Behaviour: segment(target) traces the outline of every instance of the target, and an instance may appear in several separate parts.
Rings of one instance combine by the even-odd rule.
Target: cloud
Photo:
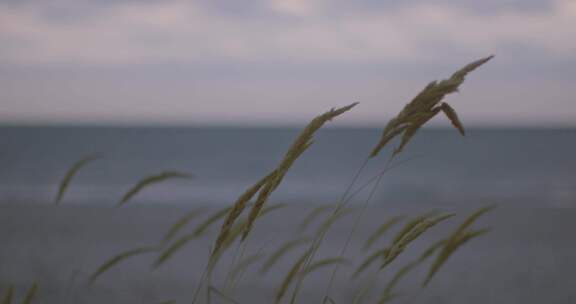
[[[277,62],[372,63],[432,61],[455,52],[473,57],[479,54],[500,53],[512,50],[511,46],[518,46],[538,51],[546,56],[574,57],[576,53],[576,41],[574,37],[576,25],[576,4],[571,0],[556,0],[548,9],[534,10],[520,10],[504,9],[481,14],[470,8],[444,3],[433,5],[428,2],[408,2],[404,5],[372,10],[334,10],[334,1],[322,0],[274,0],[262,2],[259,16],[237,16],[217,13],[201,2],[171,0],[155,2],[139,2],[125,1],[113,2],[84,18],[60,22],[43,14],[42,4],[18,6],[0,3],[0,39],[2,43],[0,63],[32,65],[39,64],[73,64],[96,65],[167,63],[221,62],[225,61],[255,63]]]

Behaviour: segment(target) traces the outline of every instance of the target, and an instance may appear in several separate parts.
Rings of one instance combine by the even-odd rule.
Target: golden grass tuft
[[[272,192],[278,187],[285,175],[297,159],[304,151],[308,149],[313,142],[312,140],[313,136],[325,123],[355,107],[359,103],[354,103],[347,106],[336,109],[332,109],[316,117],[309,123],[295,140],[274,172],[265,184],[260,191],[255,203],[250,212],[248,219],[248,224],[243,234],[242,239],[245,239],[251,230],[259,212],[268,199]]]
[[[158,174],[149,176],[144,178],[139,181],[131,188],[127,192],[120,200],[117,204],[118,208],[119,207],[125,204],[133,197],[145,188],[151,185],[173,179],[191,179],[193,175],[176,171],[163,171]]]
[[[249,203],[249,202],[253,197],[271,177],[275,173],[273,172],[260,180],[255,184],[251,187],[246,190],[237,200],[233,205],[227,215],[221,228],[218,236],[214,246],[213,253],[218,252],[227,238],[235,222],[240,216]]]
[[[446,95],[453,93],[458,91],[459,87],[464,81],[467,74],[471,72],[494,57],[490,56],[473,62],[469,64],[452,74],[450,78],[439,81],[434,81],[430,83],[413,99],[409,102],[397,116],[390,120],[384,129],[379,141],[372,150],[370,157],[376,157],[387,143],[396,137],[401,135],[401,141],[398,147],[394,151],[393,155],[400,153],[419,129],[439,112],[443,111],[455,127],[464,135],[464,129],[454,110],[447,103],[440,104]]]
[[[339,115],[353,108],[357,103],[337,109],[333,109],[313,119],[308,125],[300,134],[293,143],[278,166],[270,173],[261,179],[254,185],[246,190],[233,205],[230,212],[223,224],[214,246],[212,255],[217,254],[220,250],[235,222],[244,210],[251,199],[258,193],[256,200],[249,214],[247,224],[244,229],[242,236],[242,241],[246,238],[251,230],[253,225],[264,205],[272,193],[279,185],[293,164],[312,143],[312,138],[315,132],[323,126],[327,122]]]

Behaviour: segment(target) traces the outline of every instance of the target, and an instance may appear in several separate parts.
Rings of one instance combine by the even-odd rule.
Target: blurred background
[[[483,204],[498,203],[501,207],[489,221],[498,233],[474,251],[462,252],[463,259],[441,277],[434,291],[412,302],[425,303],[575,303],[572,256],[576,255],[573,236],[576,201],[576,89],[576,2],[572,0],[451,0],[423,1],[257,0],[246,2],[226,0],[73,0],[0,0],[0,244],[0,288],[14,282],[22,291],[34,279],[46,285],[44,303],[154,303],[171,296],[185,300],[194,277],[183,274],[200,269],[203,262],[184,270],[185,258],[158,276],[135,282],[133,272],[120,270],[99,287],[73,292],[70,286],[108,257],[132,246],[153,241],[183,212],[197,206],[219,207],[231,204],[240,193],[277,164],[301,128],[316,115],[334,107],[360,102],[356,108],[332,121],[317,134],[315,144],[299,160],[271,199],[299,208],[336,202],[379,137],[383,126],[430,81],[446,78],[468,62],[493,54],[497,57],[471,74],[458,92],[445,99],[456,109],[468,132],[462,138],[443,116],[436,117],[413,141],[384,179],[372,202],[378,212],[370,215],[376,223],[393,212],[410,214],[435,208],[466,211]],[[120,198],[139,179],[167,169],[193,173],[193,180],[176,180],[150,187],[134,198],[126,209],[112,209]],[[103,155],[76,174],[58,210],[52,206],[61,179],[75,161],[94,152]],[[383,167],[386,157],[374,159],[360,179],[360,186]],[[189,254],[206,255],[209,238],[189,249]],[[275,221],[277,234],[286,234],[294,221]],[[136,274],[148,269],[144,262],[131,265]],[[308,300],[316,296],[313,281]],[[266,289],[254,280],[249,287]],[[333,247],[344,240],[335,237]]]

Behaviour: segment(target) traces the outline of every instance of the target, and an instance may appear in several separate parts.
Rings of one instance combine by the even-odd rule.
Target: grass
[[[368,282],[358,289],[353,303],[363,303],[370,288],[374,287],[380,273],[411,249],[411,245],[436,226],[458,217],[452,213],[439,214],[433,211],[413,217],[407,221],[405,216],[387,215],[372,233],[366,236],[356,236],[355,232],[384,174],[396,165],[392,162],[405,148],[423,126],[439,113],[443,113],[461,135],[465,135],[464,127],[455,110],[443,100],[446,95],[457,92],[468,74],[490,60],[491,56],[470,63],[443,80],[431,82],[419,93],[385,126],[379,139],[369,152],[338,201],[332,204],[318,206],[302,217],[293,219],[298,225],[294,238],[283,242],[267,255],[264,245],[257,253],[242,257],[248,246],[247,238],[257,227],[257,221],[263,216],[286,207],[281,204],[269,204],[270,199],[296,161],[312,146],[314,135],[328,122],[352,110],[357,103],[330,110],[314,117],[295,139],[277,165],[244,191],[229,207],[225,207],[205,216],[205,209],[194,209],[184,214],[169,227],[158,244],[128,250],[106,259],[87,279],[91,284],[112,268],[121,266],[122,262],[149,252],[157,255],[152,262],[152,271],[168,261],[192,241],[208,234],[211,227],[219,225],[202,278],[198,284],[192,302],[198,302],[202,293],[206,302],[210,303],[214,295],[228,303],[240,303],[231,290],[220,288],[218,282],[213,282],[210,274],[218,267],[225,251],[237,244],[229,267],[225,287],[243,279],[244,274],[251,268],[258,269],[261,276],[278,267],[279,261],[298,253],[275,292],[273,298],[265,301],[281,303],[292,289],[289,303],[297,303],[299,292],[307,275],[322,269],[331,270],[327,278],[328,285],[323,299],[324,303],[344,303],[332,289],[340,266],[354,266],[350,280]],[[414,268],[423,266],[430,261],[426,275],[422,282],[422,288],[426,287],[455,253],[466,243],[487,233],[489,229],[474,229],[470,228],[481,216],[492,210],[492,205],[478,210],[468,216],[447,236],[432,244],[416,259],[401,266],[383,287],[377,303],[388,303],[402,296],[396,289],[401,279],[410,274]],[[341,249],[336,251],[334,256],[315,258],[330,230],[337,221],[356,213],[353,224]],[[177,171],[163,171],[138,180],[118,201],[117,206],[122,206],[137,198],[137,194],[152,185],[178,179],[190,179],[192,175]],[[376,159],[389,144],[398,139],[398,144],[392,151],[379,174],[371,178],[367,184],[357,186],[356,182],[372,159]],[[74,177],[82,168],[99,157],[87,156],[73,164],[60,183],[54,204],[58,205],[62,200]],[[360,261],[353,261],[346,257],[348,247],[354,237],[363,241],[360,249],[368,254]],[[347,206],[352,197],[366,190],[368,194],[366,201],[358,209]],[[8,286],[0,303],[12,303],[14,288]],[[29,291],[24,303],[30,304],[35,297],[37,288],[36,283]],[[404,224],[389,241],[384,241],[388,233],[400,223]],[[317,227],[310,236],[307,231],[312,224]],[[205,217],[191,229],[191,223],[203,216]]]

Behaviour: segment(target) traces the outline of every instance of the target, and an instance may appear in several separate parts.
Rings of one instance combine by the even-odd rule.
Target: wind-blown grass
[[[467,75],[494,57],[490,56],[473,62],[456,71],[450,78],[440,81],[434,81],[430,83],[413,99],[408,103],[396,117],[389,121],[385,128],[379,141],[370,153],[370,157],[375,157],[390,141],[396,137],[401,136],[401,141],[398,147],[394,151],[394,155],[399,154],[404,148],[420,128],[432,118],[441,111],[446,115],[454,126],[458,129],[460,133],[464,134],[464,129],[455,112],[450,105],[444,103],[440,104],[446,95],[453,93],[458,91],[459,87],[464,81]]]
[[[364,252],[365,251],[367,250],[380,238],[392,227],[397,223],[398,223],[404,218],[401,216],[394,216],[379,226],[367,239],[363,247]]]
[[[213,270],[221,256],[224,251],[230,247],[235,240],[245,231],[245,227],[249,224],[249,219],[244,219],[236,224],[231,230],[227,238],[223,242],[219,250],[211,254],[208,266],[209,274]],[[257,217],[258,218],[262,217],[276,210],[286,207],[286,204],[276,204],[274,205],[268,206],[261,210]]]
[[[336,109],[332,109],[314,118],[303,130],[293,143],[287,152],[284,158],[278,166],[275,172],[262,188],[256,201],[250,212],[248,219],[248,224],[243,234],[242,239],[245,239],[250,232],[260,210],[261,210],[271,194],[278,186],[295,161],[313,144],[313,135],[327,122],[355,107],[359,103],[354,103],[347,106]]]
[[[334,268],[323,302],[336,303],[330,291],[338,267],[352,264],[345,256],[346,250],[363,213],[379,185],[382,175],[390,169],[395,156],[402,152],[418,131],[431,119],[442,112],[463,136],[465,129],[455,110],[443,100],[446,95],[456,92],[468,74],[490,60],[491,56],[473,62],[452,74],[448,79],[431,82],[398,113],[384,128],[381,136],[354,177],[340,201],[330,205],[324,205],[314,208],[301,219],[295,217],[294,222],[299,224],[298,235],[288,242],[283,243],[268,256],[260,252],[243,258],[248,244],[245,240],[252,232],[261,217],[286,205],[280,204],[270,205],[270,199],[294,164],[312,144],[314,135],[327,122],[352,109],[357,103],[328,111],[314,118],[298,135],[275,167],[243,192],[230,207],[222,208],[210,214],[187,233],[183,233],[196,218],[205,212],[201,207],[185,213],[172,224],[163,236],[158,246],[143,247],[125,251],[107,260],[94,271],[88,280],[91,284],[102,275],[129,258],[148,253],[159,253],[153,263],[153,269],[164,264],[193,240],[205,236],[210,228],[221,222],[220,228],[212,246],[206,268],[194,297],[195,302],[199,291],[206,286],[206,301],[211,302],[211,295],[216,295],[222,300],[232,303],[239,303],[230,296],[232,287],[228,290],[229,282],[240,281],[241,276],[251,267],[264,260],[263,264],[258,269],[261,275],[274,269],[282,258],[305,245],[302,254],[297,256],[275,292],[273,300],[278,304],[293,286],[290,303],[295,303],[297,295],[307,275],[321,269]],[[400,257],[416,240],[433,227],[455,215],[429,212],[408,220],[398,232],[382,247],[372,250],[403,217],[391,217],[382,223],[360,243],[361,249],[368,253],[352,273],[351,280],[356,279],[377,263],[381,264],[368,277],[373,283],[377,283],[380,270],[393,262],[402,261]],[[425,262],[432,261],[423,283],[425,287],[452,255],[465,243],[487,233],[488,229],[470,229],[471,225],[481,216],[493,208],[487,207],[478,210],[465,219],[450,235],[431,245],[415,260],[400,267],[384,287],[378,303],[385,303],[401,295],[395,290],[402,278]],[[356,210],[345,205],[356,195],[369,186],[373,186],[359,212],[344,246],[335,257],[313,260],[328,233],[336,222]],[[120,200],[117,206],[124,206],[148,186],[174,179],[190,179],[191,175],[176,171],[165,171],[140,179]],[[369,161],[377,156],[393,140],[400,141],[382,171],[365,185],[354,187],[356,181]],[[223,292],[213,284],[211,275],[219,261],[234,244],[238,244],[230,265]],[[77,161],[66,173],[60,184],[54,204],[60,203],[74,176],[87,164],[98,157],[91,156]],[[29,290],[24,304],[30,304],[36,293],[38,285],[34,284]],[[1,304],[12,302],[13,288],[9,287],[5,292]],[[354,298],[355,304],[362,300],[368,289],[364,288]],[[311,225],[315,225],[310,238],[303,235]]]
[[[113,267],[126,260],[133,257],[140,255],[157,251],[159,249],[156,247],[140,247],[142,248],[131,249],[120,253],[116,255],[109,259],[96,269],[93,274],[89,278],[89,284],[93,284],[100,276],[109,270]]]
[[[413,226],[410,230],[405,232],[400,238],[396,237],[393,243],[388,248],[385,255],[384,262],[380,268],[383,268],[389,264],[393,261],[403,252],[404,252],[407,246],[419,237],[425,232],[439,223],[450,218],[454,216],[454,214],[445,214],[447,215],[442,215],[435,218],[428,218],[424,217],[417,225]]]
[[[84,167],[88,164],[102,157],[98,155],[89,155],[79,160],[72,165],[66,172],[63,178],[59,184],[58,191],[54,203],[55,205],[59,205],[63,198],[65,193],[69,187],[71,181],[76,174]]]
[[[128,201],[145,188],[158,183],[173,179],[191,179],[193,175],[176,171],[164,171],[160,173],[143,178],[139,181],[132,187],[126,192],[117,204],[118,207],[122,206],[128,202]]]
[[[448,259],[455,252],[463,245],[472,239],[488,233],[490,229],[484,229],[473,231],[467,231],[468,227],[470,226],[481,216],[495,208],[495,206],[487,206],[479,209],[471,214],[452,234],[443,245],[441,251],[432,264],[426,278],[423,283],[423,286],[427,286],[431,280]]]
[[[195,239],[200,237],[208,230],[210,226],[214,224],[219,220],[223,218],[231,208],[227,207],[216,211],[210,216],[198,225],[195,228],[191,233],[184,235],[177,239],[171,244],[163,250],[153,264],[153,268],[156,268],[160,266],[170,259],[173,255],[181,249],[189,242]]]
[[[282,299],[286,293],[291,284],[303,267],[305,262],[312,252],[313,250],[309,249],[303,253],[296,262],[292,266],[282,282],[276,293],[275,299],[275,303],[279,303]]]

